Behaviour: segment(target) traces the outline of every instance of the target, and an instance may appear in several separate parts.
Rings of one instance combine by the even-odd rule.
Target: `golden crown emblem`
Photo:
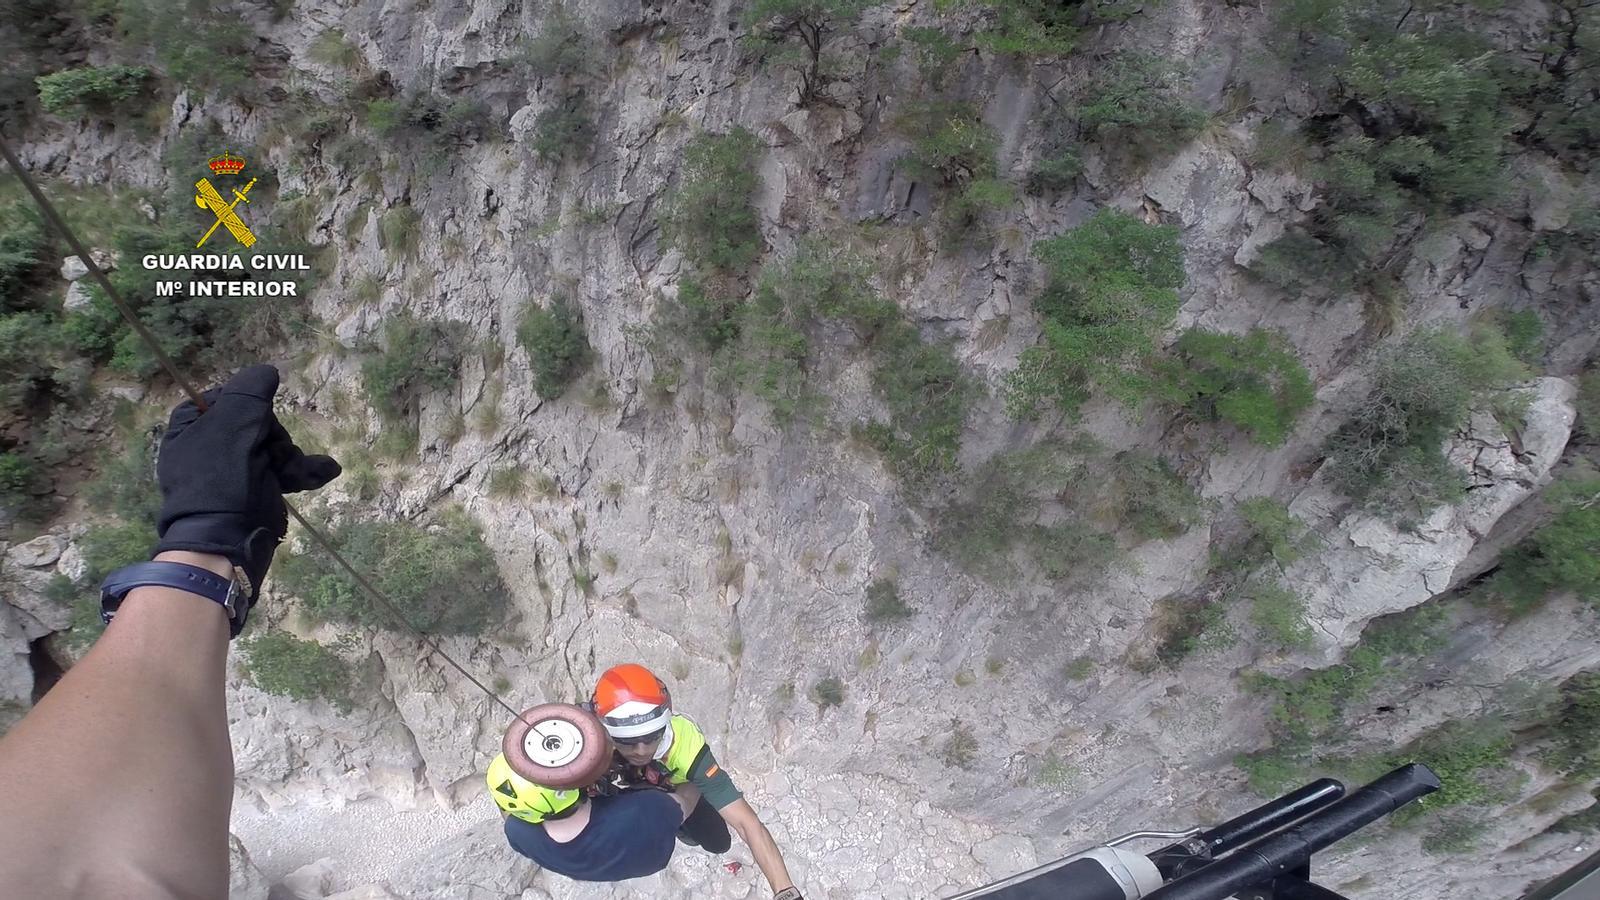
[[[233,155],[225,151],[222,155],[208,159],[208,166],[216,175],[236,175],[247,165],[243,158]]]

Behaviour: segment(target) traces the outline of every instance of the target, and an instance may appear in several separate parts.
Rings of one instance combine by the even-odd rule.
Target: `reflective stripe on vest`
[[[674,785],[688,782],[690,769],[701,752],[708,744],[701,730],[687,717],[680,714],[673,716],[670,725],[672,732],[672,744],[662,762],[671,771],[671,780]]]

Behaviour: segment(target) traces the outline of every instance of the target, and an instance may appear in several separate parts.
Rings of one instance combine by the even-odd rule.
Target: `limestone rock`
[[[239,837],[230,833],[229,838],[229,859],[230,871],[228,900],[268,900],[269,886],[267,879],[253,863],[245,846]]]
[[[89,271],[88,267],[80,257],[73,255],[64,258],[60,271],[61,277],[70,282],[75,282],[87,275]],[[98,249],[91,249],[91,256],[95,264],[104,272],[115,269],[119,260],[120,254],[110,251]]]
[[[57,573],[75,581],[82,579],[87,574],[88,565],[80,545],[72,543],[65,547],[57,561]]]
[[[28,708],[31,703],[33,687],[33,673],[29,660],[29,640],[19,613],[8,603],[0,601],[0,711],[7,710],[13,715]]]
[[[12,546],[6,553],[6,560],[12,565],[27,568],[39,568],[57,563],[67,543],[60,537],[53,534],[45,534],[24,543]]]
[[[333,867],[330,859],[324,858],[301,867],[283,877],[274,891],[273,900],[323,900],[330,892],[334,879]]]
[[[350,715],[341,715],[324,704],[306,704],[266,694],[235,677],[229,685],[229,723],[234,748],[237,792],[272,808],[297,803],[338,805],[366,797],[379,797],[405,809],[415,805],[422,761],[411,736],[393,709],[378,698],[362,697]]]
[[[391,892],[386,888],[380,885],[365,885],[363,886],[338,892],[327,896],[326,900],[406,900],[398,895]]]
[[[69,285],[63,304],[64,310],[68,312],[80,312],[93,306],[93,298],[82,281],[75,281]]]
[[[1034,845],[1027,839],[1017,835],[998,835],[975,846],[971,852],[983,871],[994,873],[1025,871],[1037,865]]]
[[[1445,456],[1469,473],[1474,487],[1460,505],[1436,508],[1412,530],[1403,531],[1388,521],[1358,511],[1320,530],[1326,540],[1327,550],[1289,569],[1284,583],[1304,596],[1314,626],[1323,663],[1335,661],[1341,649],[1353,645],[1365,623],[1378,616],[1417,605],[1449,587],[1456,566],[1465,560],[1475,542],[1518,502],[1546,482],[1572,431],[1575,388],[1559,378],[1541,378],[1531,384],[1529,412],[1520,442],[1514,443],[1491,416],[1476,414],[1464,434],[1449,444]],[[1309,522],[1323,522],[1342,499],[1320,479],[1291,503],[1290,511]]]

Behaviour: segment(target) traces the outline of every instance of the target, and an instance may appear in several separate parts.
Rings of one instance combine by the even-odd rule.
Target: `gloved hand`
[[[775,895],[774,900],[804,900],[798,888],[794,887],[790,887],[779,892]]]
[[[340,474],[341,468],[330,456],[307,456],[297,447],[272,411],[272,402],[279,383],[279,371],[267,364],[243,368],[221,387],[203,393],[206,409],[202,414],[191,400],[179,405],[172,414],[158,454],[157,475],[163,498],[157,525],[159,539],[156,551],[181,550],[222,555],[247,573],[251,587],[248,605],[254,606],[274,554],[287,529],[287,512],[282,493],[318,489]]]

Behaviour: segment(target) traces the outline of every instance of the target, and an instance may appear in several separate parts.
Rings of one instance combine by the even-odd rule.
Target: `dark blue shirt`
[[[571,842],[563,843],[552,840],[543,827],[510,816],[505,823],[505,834],[513,849],[548,870],[578,881],[612,882],[648,876],[665,869],[675,849],[676,833],[683,819],[681,807],[673,796],[659,790],[637,790],[610,797],[596,797],[591,802],[590,822]]]

